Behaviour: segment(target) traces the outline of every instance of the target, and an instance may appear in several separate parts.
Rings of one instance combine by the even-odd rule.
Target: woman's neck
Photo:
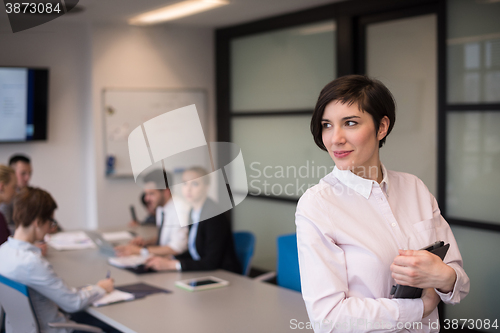
[[[351,171],[358,176],[362,178],[371,180],[375,181],[380,184],[382,182],[383,178],[383,174],[381,164],[380,162],[377,163],[379,164],[366,167],[367,166],[362,166],[352,169]]]
[[[205,198],[197,202],[192,204],[192,207],[194,211],[200,211],[204,204],[207,198],[206,196]]]
[[[33,226],[27,227],[29,228],[24,228],[20,226],[21,227],[16,228],[13,238],[19,240],[31,243],[32,245],[35,241],[35,231]]]

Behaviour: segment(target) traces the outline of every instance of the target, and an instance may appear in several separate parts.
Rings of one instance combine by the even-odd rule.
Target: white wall
[[[154,27],[133,27],[125,25],[98,25],[93,27],[92,35],[93,45],[93,78],[92,82],[95,149],[97,204],[97,219],[100,228],[124,225],[130,218],[128,206],[134,204],[140,218],[145,214],[139,201],[140,188],[135,184],[133,179],[111,179],[105,177],[105,155],[103,144],[102,89],[107,88],[203,88],[208,92],[209,129],[206,134],[208,139],[214,141],[215,136],[214,121],[214,65],[213,34],[210,29],[190,28],[180,28],[167,25]]]
[[[59,206],[55,216],[66,229],[87,228],[106,228],[125,225],[130,219],[128,205],[135,204],[139,218],[145,215],[139,200],[140,188],[135,185],[133,179],[109,179],[104,176],[103,130],[101,101],[103,88],[110,87],[139,88],[205,88],[208,94],[208,139],[214,141],[215,136],[214,91],[214,65],[213,34],[211,29],[162,26],[142,28],[123,25],[88,25],[57,20],[32,29],[14,34],[6,24],[8,18],[0,13],[0,66],[34,66],[50,68],[49,124],[48,141],[31,143],[0,144],[0,163],[6,164],[13,153],[25,153],[31,157],[34,170],[32,184],[48,190],[55,198]]]
[[[43,188],[50,192],[58,203],[59,208],[56,212],[56,217],[65,228],[79,228],[84,227],[88,218],[86,207],[87,188],[85,182],[88,171],[85,167],[85,155],[81,152],[86,150],[89,141],[85,134],[84,126],[90,110],[91,54],[90,32],[86,24],[69,24],[54,21],[36,28],[14,34],[4,24],[0,29],[0,66],[29,66],[50,68],[48,141],[30,143],[0,144],[0,163],[7,164],[10,156],[15,153],[25,153],[31,157],[34,171],[31,184]],[[0,20],[5,23],[7,18],[1,15]]]

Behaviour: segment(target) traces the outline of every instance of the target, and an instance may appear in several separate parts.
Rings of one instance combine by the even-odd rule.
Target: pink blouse
[[[296,213],[297,235],[302,292],[312,327],[317,332],[341,331],[348,332],[439,332],[437,307],[428,317],[422,319],[423,303],[421,299],[395,299],[390,296],[391,287],[396,284],[391,275],[390,266],[400,249],[418,250],[439,240],[451,245],[444,262],[455,270],[457,277],[454,288],[450,293],[444,294],[437,291],[443,302],[451,304],[459,303],[469,292],[469,279],[463,269],[462,260],[456,241],[448,224],[441,215],[436,200],[419,178],[409,174],[387,170],[382,166],[384,178],[380,185],[376,182],[362,178],[347,170],[340,170],[336,168],[300,198]]]

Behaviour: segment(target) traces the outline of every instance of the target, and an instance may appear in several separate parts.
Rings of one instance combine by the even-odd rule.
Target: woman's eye
[[[357,124],[357,122],[353,121],[347,121],[346,124],[348,126],[353,126]]]
[[[329,123],[322,123],[322,128],[330,128],[331,126],[331,124]]]

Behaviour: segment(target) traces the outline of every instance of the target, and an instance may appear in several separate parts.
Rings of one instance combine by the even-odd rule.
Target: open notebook
[[[136,267],[145,263],[148,258],[148,256],[136,255],[129,255],[131,256],[117,257],[112,257],[108,258],[108,262],[113,266],[120,268],[125,268]]]
[[[118,290],[115,289],[115,290],[110,293],[107,294],[98,300],[94,302],[93,301],[93,306],[97,307],[126,301],[134,300],[135,298],[134,294]]]
[[[108,259],[108,263],[116,267],[125,269],[134,273],[137,274],[153,273],[158,271],[151,268],[145,267],[145,263],[149,256],[131,255],[132,256],[118,257],[112,257]]]

